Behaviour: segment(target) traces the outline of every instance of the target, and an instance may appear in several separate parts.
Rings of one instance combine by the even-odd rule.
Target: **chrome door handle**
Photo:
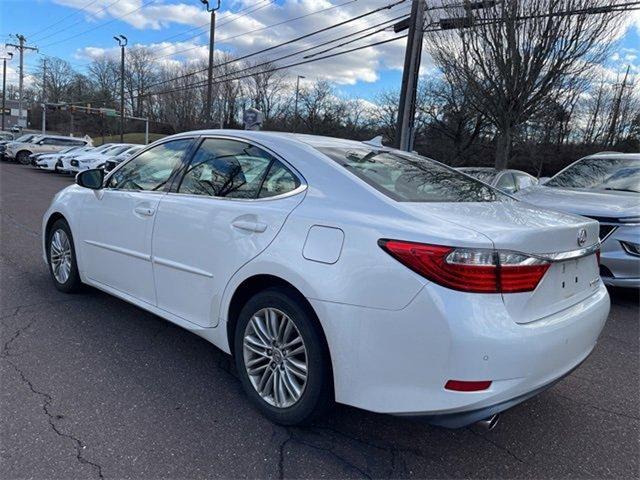
[[[232,222],[232,226],[238,229],[252,232],[261,233],[265,231],[267,227],[267,225],[263,223],[259,222],[248,221],[242,220],[237,220]]]
[[[134,212],[140,215],[147,216],[152,216],[155,212],[155,210],[149,207],[138,206],[134,208]]]

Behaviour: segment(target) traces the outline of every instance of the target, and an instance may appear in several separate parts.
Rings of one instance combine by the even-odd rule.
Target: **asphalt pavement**
[[[594,353],[581,367],[548,391],[504,413],[498,426],[488,433],[475,427],[454,431],[338,405],[309,428],[283,428],[265,419],[247,402],[228,356],[202,339],[132,305],[95,290],[68,296],[54,289],[42,259],[40,237],[42,215],[55,193],[72,182],[72,178],[2,161],[0,171],[0,479],[149,478],[463,478],[638,478],[640,472],[639,301],[637,291],[612,291],[612,312]]]

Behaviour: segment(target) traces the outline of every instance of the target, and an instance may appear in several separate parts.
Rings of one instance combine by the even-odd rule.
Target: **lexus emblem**
[[[578,246],[584,246],[587,240],[587,233],[586,229],[583,228],[579,230],[577,237],[577,242]]]

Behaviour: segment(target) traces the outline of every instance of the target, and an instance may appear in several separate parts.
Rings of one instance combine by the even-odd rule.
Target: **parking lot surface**
[[[637,291],[613,291],[611,315],[594,353],[582,366],[551,389],[503,414],[499,426],[489,433],[474,427],[453,431],[338,405],[309,428],[284,428],[267,421],[249,405],[232,368],[230,358],[204,340],[138,308],[96,290],[69,296],[55,291],[42,260],[40,234],[42,215],[54,194],[73,179],[15,164],[0,163],[0,385],[0,479],[34,478],[390,478],[513,477],[542,478],[638,478],[640,447],[639,309]]]

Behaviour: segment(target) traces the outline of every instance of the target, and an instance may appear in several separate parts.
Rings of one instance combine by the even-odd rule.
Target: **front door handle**
[[[156,212],[153,208],[141,206],[138,206],[134,208],[134,212],[140,215],[145,216],[151,216]]]
[[[264,232],[267,228],[267,224],[259,222],[250,221],[242,220],[236,220],[232,222],[232,226],[238,229],[253,232],[260,233]]]

